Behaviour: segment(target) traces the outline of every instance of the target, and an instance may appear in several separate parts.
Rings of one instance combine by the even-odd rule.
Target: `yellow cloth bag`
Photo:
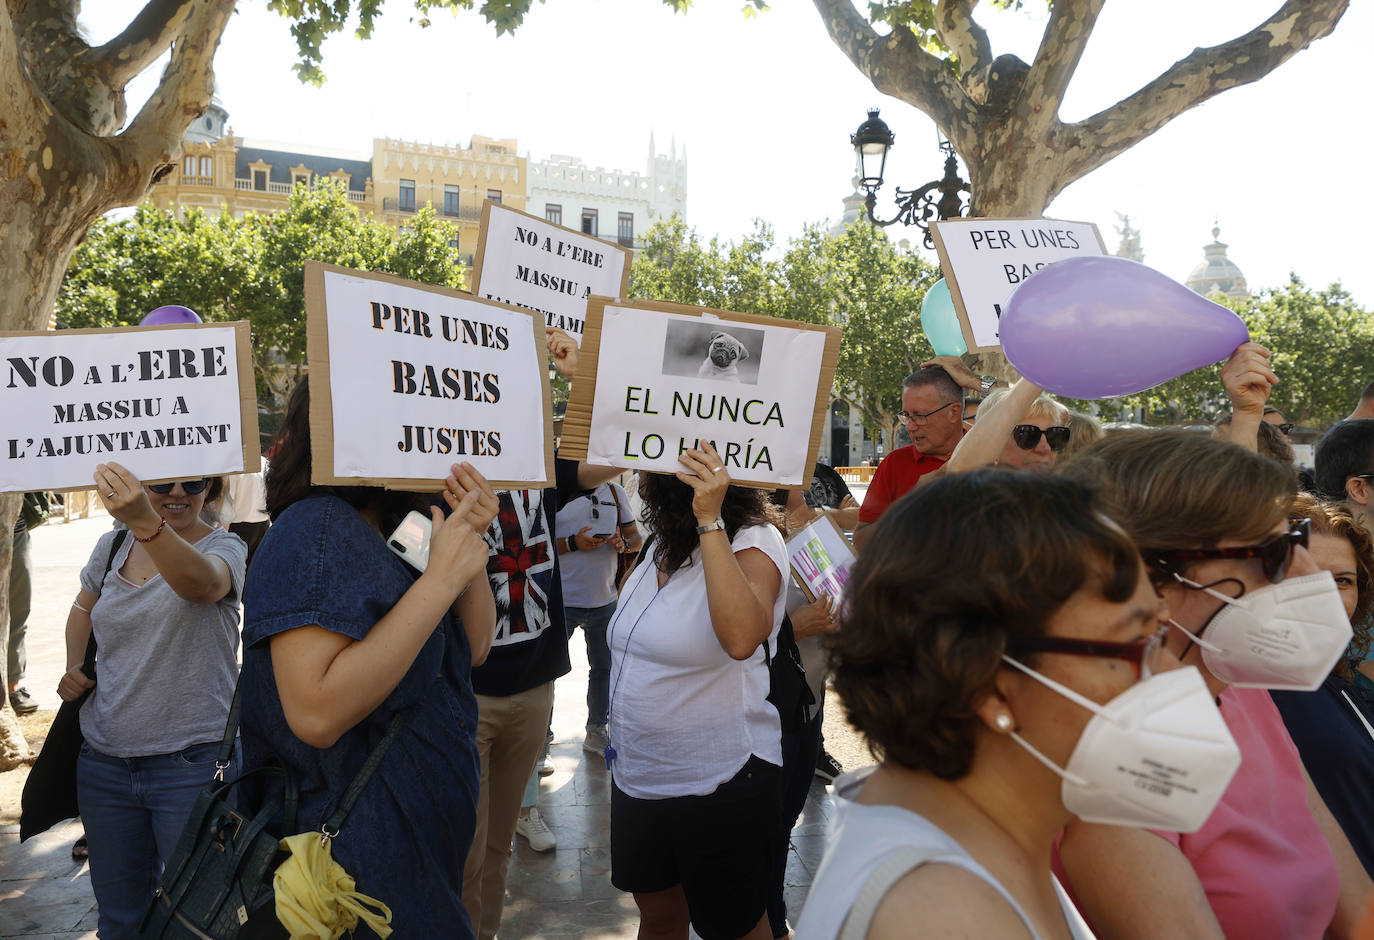
[[[391,935],[392,911],[384,903],[356,891],[356,881],[333,858],[328,843],[319,832],[303,832],[280,840],[280,847],[291,854],[277,869],[273,879],[277,918],[288,931],[292,940],[338,940],[346,930],[351,934],[361,918],[381,939]]]

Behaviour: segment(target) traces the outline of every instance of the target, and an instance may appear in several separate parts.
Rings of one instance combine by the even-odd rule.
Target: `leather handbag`
[[[21,798],[20,842],[42,833],[62,821],[79,815],[76,778],[78,753],[84,741],[79,714],[82,706],[91,693],[89,689],[77,699],[62,704],[50,727],[46,738],[25,782]],[[95,679],[97,644],[92,630],[83,659],[82,670],[88,678]],[[114,537],[102,577],[108,575],[116,555],[129,534],[128,529],[121,529]]]
[[[619,553],[617,557],[617,566],[614,582],[618,591],[622,588],[625,580],[636,566],[639,556],[639,551]],[[610,489],[616,509],[616,531],[619,531],[622,512],[616,485],[611,482]]]
[[[283,766],[263,766],[227,782],[223,779],[239,724],[241,683],[236,690],[216,764],[215,780],[197,799],[139,930],[139,940],[278,940],[289,935],[276,916],[275,871],[289,853],[281,849],[281,835],[297,833],[298,786],[293,774]],[[382,739],[375,745],[339,803],[319,829],[325,839],[334,838],[405,721],[405,712],[394,714]],[[242,812],[227,797],[230,790],[248,779],[269,784],[274,777],[281,786],[261,788],[270,791],[252,815]]]

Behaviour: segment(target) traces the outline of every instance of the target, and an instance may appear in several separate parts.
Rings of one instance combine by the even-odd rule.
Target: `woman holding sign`
[[[781,733],[778,714],[767,701],[769,678],[764,646],[774,649],[784,610],[783,578],[788,569],[780,515],[763,490],[732,486],[721,457],[708,442],[681,455],[683,470],[675,475],[640,474],[647,524],[654,532],[651,563],[639,565],[625,585],[607,636],[612,655],[608,760],[613,773],[611,821],[612,884],[633,893],[641,915],[641,937],[686,937],[688,922],[704,940],[763,940],[772,936],[766,915],[770,883],[771,845],[779,824]]]
[[[89,846],[92,885],[99,907],[99,937],[133,938],[151,899],[164,863],[172,854],[195,799],[211,781],[237,674],[238,608],[246,562],[246,546],[238,537],[201,519],[204,503],[217,497],[224,481],[218,477],[145,485],[117,463],[98,465],[93,481],[105,508],[125,529],[106,533],[98,542],[80,577],[81,589],[71,607],[66,632],[68,669],[57,689],[63,701],[74,701],[90,690],[79,716],[84,738],[77,765],[78,798]],[[98,677],[88,678],[82,668],[84,653],[93,634],[99,651]]]

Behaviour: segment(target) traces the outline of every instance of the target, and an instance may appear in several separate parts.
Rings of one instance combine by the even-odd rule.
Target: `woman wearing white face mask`
[[[840,627],[830,644],[834,683],[849,716],[883,763],[845,775],[834,784],[842,805],[839,826],[811,889],[797,932],[797,940],[970,936],[1044,940],[1089,937],[1050,873],[1050,848],[1057,833],[1076,814],[1118,824],[1201,825],[1232,775],[1240,758],[1196,669],[1182,669],[1162,647],[1161,609],[1131,540],[1102,514],[1090,489],[1072,481],[984,470],[961,474],[909,493],[885,513],[851,577]]]
[[[1077,822],[1066,829],[1060,850],[1066,882],[1086,917],[1101,937],[1147,938],[1197,936],[1312,938],[1346,936],[1361,912],[1371,885],[1349,844],[1309,780],[1266,689],[1310,689],[1318,687],[1349,642],[1350,628],[1333,579],[1317,567],[1307,549],[1307,526],[1290,524],[1285,514],[1296,486],[1290,469],[1238,446],[1183,432],[1125,432],[1103,442],[1063,468],[1064,474],[1099,484],[1113,514],[1138,543],[1175,624],[1166,643],[1184,663],[1200,670],[1241,750],[1242,765],[1213,815],[1198,832],[1125,830]]]

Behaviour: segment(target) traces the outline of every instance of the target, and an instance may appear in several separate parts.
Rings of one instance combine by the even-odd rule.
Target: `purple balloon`
[[[188,307],[177,305],[164,305],[150,312],[141,320],[139,325],[165,325],[194,323],[203,323],[201,317]]]
[[[1024,281],[1009,298],[1000,321],[1000,338],[1006,359],[1027,379],[1053,393],[1077,399],[1098,399],[1138,393],[1201,367],[1226,359],[1250,334],[1239,316],[1143,264],[1117,257],[1078,257],[1049,264]]]

